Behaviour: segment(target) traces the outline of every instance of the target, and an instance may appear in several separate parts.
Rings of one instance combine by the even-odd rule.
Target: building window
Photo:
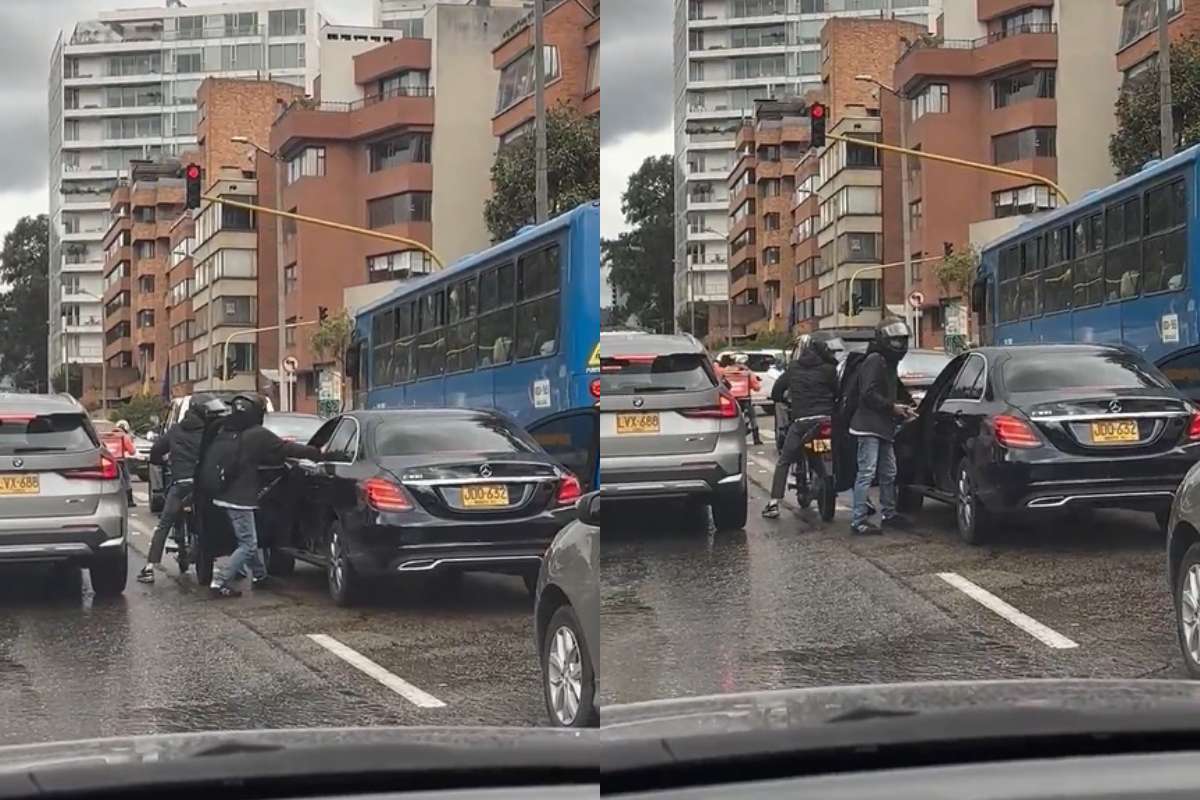
[[[214,326],[225,325],[247,325],[256,323],[256,305],[254,297],[242,296],[217,298],[216,304],[218,319],[214,322]]]
[[[777,55],[753,56],[733,58],[728,61],[731,67],[730,77],[734,79],[777,78],[787,73],[785,54]]]
[[[255,369],[255,344],[245,342],[231,342],[227,348],[223,347],[214,348],[211,359],[214,375],[220,375],[221,360],[227,349],[228,357],[223,377],[228,378],[238,374],[252,373]]]
[[[304,9],[288,9],[286,10],[270,11],[268,19],[268,36],[297,36],[306,34],[305,13]]]
[[[141,329],[154,327],[155,319],[155,315],[154,311],[149,309],[139,311],[136,315],[136,326]]]
[[[928,113],[949,113],[948,102],[949,89],[948,84],[935,83],[928,85],[910,99],[911,117],[914,121]]]
[[[993,137],[993,163],[1001,164],[1038,157],[1056,157],[1056,127],[1035,127]]]
[[[303,177],[323,177],[325,173],[325,147],[307,147],[288,159],[287,166],[286,183],[290,185]]]
[[[261,68],[261,50],[259,44],[239,44],[237,45],[222,45],[221,50],[221,69],[226,70],[256,70]]]
[[[1033,69],[998,79],[993,82],[993,108],[1000,108],[1016,103],[1037,98],[1055,98],[1056,71],[1052,69]]]
[[[189,48],[176,50],[174,54],[175,62],[175,73],[200,73],[204,72],[203,59],[203,48]]]
[[[135,243],[134,248],[135,259],[151,259],[155,257],[156,249],[154,240],[140,240]]]
[[[531,47],[502,68],[499,80],[496,111],[501,111],[533,93],[534,87],[533,60],[533,51]],[[548,82],[559,77],[560,71],[557,46],[544,45],[544,62],[545,80]]]
[[[1158,21],[1157,0],[1131,0],[1124,6],[1120,36],[1118,47],[1123,48],[1145,35],[1157,29]],[[1183,11],[1183,0],[1168,0],[1168,18],[1175,17]]]
[[[297,68],[305,66],[305,43],[293,43],[291,44],[269,45],[269,69],[277,69]]]
[[[126,139],[162,137],[162,118],[160,114],[152,116],[124,117],[109,118],[106,122],[106,139]]]
[[[296,344],[296,329],[294,326],[297,320],[297,317],[291,317],[286,320],[287,324],[285,327],[285,347],[294,347]]]
[[[285,294],[289,294],[295,291],[297,279],[297,269],[295,264],[292,264],[285,267],[284,271],[285,281]]]
[[[923,223],[923,200],[918,199],[910,204],[910,230],[914,232],[918,231],[921,227]]]
[[[764,265],[775,265],[780,263],[781,257],[781,249],[775,245],[774,247],[768,247],[763,249],[762,254],[762,260]]]
[[[431,134],[426,132],[406,133],[368,145],[369,161],[369,171],[374,172],[409,163],[429,163],[431,159]]]
[[[855,262],[872,263],[879,262],[882,254],[882,235],[878,233],[850,233],[839,237],[838,257],[839,263]]]
[[[763,220],[763,226],[764,230],[779,230],[781,223],[781,215],[777,212],[772,212],[764,215]]]
[[[240,12],[224,14],[224,35],[228,37],[255,35],[257,31],[257,14],[253,12]]]
[[[430,274],[433,270],[431,257],[427,252],[420,250],[404,250],[367,257],[368,279],[371,283],[392,280],[404,280],[419,275]]]
[[[427,222],[431,220],[431,192],[405,192],[369,200],[367,206],[369,227],[373,229],[395,224],[411,222]]]
[[[749,27],[735,27],[730,30],[730,47],[735,48],[751,48],[781,46],[786,44],[786,33],[784,24]]]
[[[400,96],[429,96],[429,72],[425,70],[405,70],[379,80],[377,84],[378,98],[383,99]]]
[[[112,77],[141,75],[160,74],[162,70],[161,52],[135,53],[108,56],[108,76]]]
[[[1031,213],[1057,208],[1057,195],[1044,185],[1033,185],[1000,191],[992,193],[994,218],[1001,218]]]
[[[1042,33],[1053,32],[1051,9],[1042,7],[1035,7],[1025,9],[1002,17],[994,23],[989,33],[990,38],[994,40],[1027,33]]]
[[[105,107],[110,108],[151,106],[162,106],[162,92],[158,85],[152,86],[140,86],[106,87],[105,92]]]
[[[780,195],[781,187],[781,181],[777,178],[770,178],[762,180],[759,184],[759,197],[775,197]]]
[[[142,294],[154,292],[155,284],[155,277],[152,275],[143,275],[138,278],[137,283],[138,292]]]
[[[589,46],[585,90],[585,92],[591,92],[599,89],[600,74],[599,71],[600,49],[599,44]]]
[[[749,17],[782,15],[787,13],[787,0],[729,0],[729,15],[734,18]]]
[[[382,22],[382,27],[398,31],[402,38],[423,38],[423,18],[410,18],[408,19],[402,19],[386,20]]]

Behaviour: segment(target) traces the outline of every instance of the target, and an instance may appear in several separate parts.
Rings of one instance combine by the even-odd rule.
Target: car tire
[[[291,576],[295,570],[295,559],[293,555],[276,547],[266,549],[265,560],[268,573],[273,576],[284,577]]]
[[[829,522],[833,520],[836,513],[836,492],[833,476],[827,476],[822,481],[822,487],[818,502],[818,506],[821,518],[824,522]]]
[[[960,538],[968,544],[977,545],[984,543],[992,531],[994,519],[976,495],[970,474],[968,462],[964,459],[959,462],[956,472],[956,523]]]
[[[1192,544],[1186,551],[1180,563],[1173,591],[1176,616],[1176,628],[1181,651],[1187,669],[1192,679],[1200,678],[1200,542]],[[1189,646],[1189,637],[1193,644]]]
[[[344,533],[340,521],[335,519],[329,523],[327,578],[330,596],[336,605],[343,607],[350,607],[360,602],[363,592],[362,579],[353,568],[344,550]]]
[[[555,611],[550,620],[542,646],[541,660],[544,698],[550,721],[557,727],[581,728],[596,727],[598,720],[598,710],[595,704],[596,681],[587,644],[583,639],[581,627],[572,607],[564,604]],[[574,715],[570,714],[567,696],[574,697],[577,683],[578,700]]]
[[[745,527],[748,516],[748,491],[744,477],[740,489],[736,494],[728,495],[720,495],[712,501],[712,512],[714,523],[718,531],[737,530]]]
[[[917,513],[923,508],[924,495],[908,486],[897,486],[897,510],[903,513]]]
[[[149,509],[151,513],[158,514],[162,512],[165,504],[165,497],[163,493],[156,494],[151,491],[149,501]]]
[[[125,591],[128,575],[128,553],[126,548],[122,547],[119,552],[96,557],[89,565],[89,571],[92,587],[97,597],[115,597],[120,595]]]

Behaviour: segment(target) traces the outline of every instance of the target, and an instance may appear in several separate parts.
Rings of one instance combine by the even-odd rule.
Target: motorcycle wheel
[[[807,510],[811,504],[812,500],[811,493],[809,488],[812,484],[812,478],[809,467],[806,460],[803,460],[794,466],[793,472],[796,483],[796,490],[797,502],[801,510]]]
[[[821,491],[818,503],[821,519],[826,522],[833,520],[836,512],[836,493],[834,485],[834,480],[832,476],[826,476],[822,482]]]

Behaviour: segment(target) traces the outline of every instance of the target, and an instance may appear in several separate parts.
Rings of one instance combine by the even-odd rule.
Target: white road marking
[[[356,651],[330,636],[323,634],[308,634],[308,638],[419,707],[426,708],[439,708],[447,705],[435,697],[412,685]]]
[[[1048,646],[1055,649],[1069,649],[1079,647],[1077,643],[1022,612],[976,584],[956,573],[938,573],[938,577],[950,585],[958,589],[987,608]]]

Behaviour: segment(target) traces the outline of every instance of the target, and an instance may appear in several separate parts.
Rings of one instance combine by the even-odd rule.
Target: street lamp
[[[284,374],[286,316],[285,305],[284,254],[283,220],[276,215],[276,264],[278,324],[277,333],[277,362],[280,402],[280,411],[291,411],[291,396],[290,385],[285,381]],[[262,146],[245,136],[232,136],[230,142],[248,145],[274,162],[275,205],[277,209],[282,209],[283,171],[284,160],[276,153]]]

